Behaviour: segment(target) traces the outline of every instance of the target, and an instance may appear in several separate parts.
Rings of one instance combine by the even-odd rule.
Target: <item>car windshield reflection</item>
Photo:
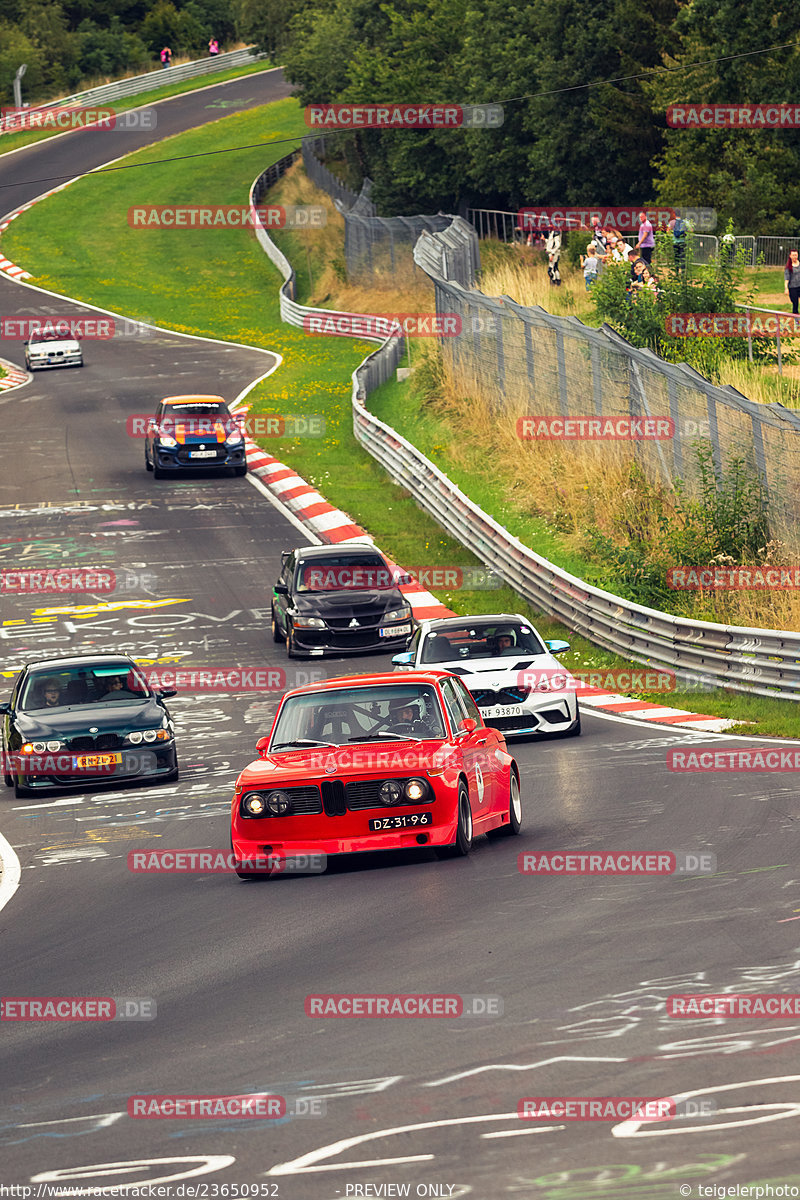
[[[412,740],[445,738],[445,728],[436,691],[431,685],[387,685],[373,688],[344,688],[328,692],[315,692],[289,697],[281,710],[270,745],[272,751],[288,747],[325,744],[342,745],[371,740]]]
[[[18,707],[22,712],[38,712],[43,710],[111,703],[128,703],[146,700],[150,694],[144,679],[131,664],[120,663],[113,665],[83,666],[79,669],[70,669],[47,672],[31,672],[25,682],[23,692]]]

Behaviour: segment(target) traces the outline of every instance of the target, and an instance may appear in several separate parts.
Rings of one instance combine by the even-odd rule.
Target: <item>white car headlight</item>
[[[175,438],[169,435],[163,434],[158,434],[157,439],[160,446],[167,448],[173,448],[177,446],[177,442]]]

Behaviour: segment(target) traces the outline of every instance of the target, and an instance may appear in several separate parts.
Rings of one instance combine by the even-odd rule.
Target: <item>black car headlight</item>
[[[394,805],[400,802],[403,794],[403,790],[399,782],[393,779],[383,781],[378,792],[378,797],[380,802],[385,805]]]
[[[324,619],[310,616],[298,616],[292,618],[294,628],[323,629],[326,627]]]
[[[63,742],[55,740],[51,740],[46,742],[42,741],[31,742],[23,744],[20,752],[24,754],[43,754],[46,752],[55,753],[63,748]]]
[[[392,622],[405,621],[409,620],[411,616],[411,606],[404,606],[384,613],[382,617],[382,621],[388,623]]]
[[[149,729],[141,731],[134,731],[126,735],[125,741],[132,745],[139,745],[143,742],[149,744],[157,742],[165,742],[171,740],[172,734],[168,728],[160,728],[158,729]]]

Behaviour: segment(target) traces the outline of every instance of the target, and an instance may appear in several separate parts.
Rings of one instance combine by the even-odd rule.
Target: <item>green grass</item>
[[[94,108],[112,109],[114,113],[119,113],[164,99],[211,86],[238,78],[272,69],[272,64],[267,60],[260,60],[256,63],[215,73],[210,75],[164,85],[105,105],[90,105]],[[48,139],[65,131],[58,129],[53,130],[34,130],[2,135],[0,139],[0,156],[13,150]],[[88,103],[76,102],[75,107],[89,107]],[[49,103],[45,101],[33,102],[32,107],[40,103]]]
[[[280,278],[251,235],[240,231],[134,230],[127,225],[128,207],[144,203],[245,203],[252,178],[291,148],[282,139],[299,139],[305,131],[300,107],[291,99],[235,115],[128,156],[129,170],[92,173],[19,217],[2,237],[3,251],[33,274],[35,283],[115,311],[184,332],[224,338],[273,349],[284,356],[284,364],[250,395],[253,413],[321,414],[327,425],[323,439],[261,439],[261,444],[320,488],[331,503],[345,510],[372,534],[383,549],[403,565],[478,565],[478,561],[420,510],[404,490],[390,483],[383,471],[353,438],[350,402],[350,373],[372,345],[335,338],[312,338],[280,322],[277,295]],[[440,593],[441,600],[459,614],[514,610],[534,620],[545,637],[565,637],[573,646],[562,660],[573,669],[629,664],[597,648],[535,611],[509,589]],[[800,734],[800,710],[785,703],[733,694],[672,693],[650,697],[671,705],[755,722],[748,731],[783,736]],[[373,396],[373,409],[437,457],[435,423],[419,418],[407,386],[390,383]],[[439,455],[438,461],[470,495],[503,523],[515,524],[493,498],[490,478],[464,478]],[[548,557],[559,557],[551,532],[535,523],[517,527]],[[225,152],[184,160],[177,171],[172,157]],[[581,563],[563,563],[580,575]],[[209,379],[209,390],[225,390]]]

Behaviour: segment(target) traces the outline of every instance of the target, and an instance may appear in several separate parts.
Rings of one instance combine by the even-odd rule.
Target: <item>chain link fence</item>
[[[362,183],[361,192],[357,194],[327,168],[321,160],[325,153],[325,138],[303,138],[303,163],[309,178],[333,198],[344,218],[345,230],[345,261],[349,282],[373,283],[382,279],[391,279],[393,286],[399,287],[412,282],[418,272],[413,259],[413,247],[422,232],[445,232],[453,219],[452,215],[441,213],[434,216],[420,215],[405,217],[378,217],[376,207],[371,199],[372,181],[366,178]]]
[[[449,274],[453,242],[462,241],[462,264],[470,257],[468,225],[460,220],[444,235],[423,234],[415,249],[415,261],[434,281],[437,313],[459,315],[461,333],[439,340],[456,376],[488,398],[495,415],[517,417],[654,419],[663,436],[620,442],[582,441],[587,451],[605,456],[634,454],[649,478],[672,485],[680,478],[690,495],[698,496],[702,482],[697,443],[710,445],[714,469],[721,478],[738,458],[762,484],[768,496],[773,535],[794,544],[800,505],[800,416],[778,404],[756,404],[731,387],[717,387],[685,364],[669,365],[649,350],[635,348],[607,325],[595,330],[574,317],[556,317],[538,306],[525,308],[507,297],[492,299]]]

